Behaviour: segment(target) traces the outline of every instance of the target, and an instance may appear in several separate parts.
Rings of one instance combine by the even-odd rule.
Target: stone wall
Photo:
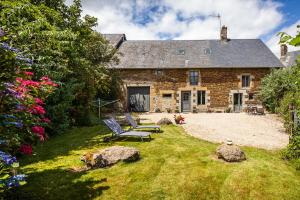
[[[148,69],[124,69],[119,72],[124,84],[124,106],[126,106],[127,87],[132,86],[150,86],[150,111],[154,111],[158,108],[162,111],[166,111],[168,105],[171,105],[170,109],[172,112],[181,111],[181,91],[191,91],[191,103],[193,111],[206,111],[209,109],[218,109],[223,110],[229,107],[232,108],[233,100],[233,93],[238,92],[243,94],[243,106],[256,99],[249,101],[249,93],[254,93],[258,90],[261,79],[263,77],[270,72],[270,69],[260,68],[256,69],[250,68],[244,69],[240,68],[234,69],[209,69],[192,69],[199,71],[199,83],[195,86],[189,85],[189,72],[191,69],[166,69],[162,70]],[[197,90],[206,90],[206,105],[197,105]],[[250,75],[251,79],[250,86],[249,88],[242,88],[241,79],[242,75]],[[167,99],[163,99],[163,94],[172,94],[171,98]]]

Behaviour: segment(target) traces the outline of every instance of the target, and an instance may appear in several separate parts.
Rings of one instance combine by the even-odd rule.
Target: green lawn
[[[193,199],[289,199],[300,200],[300,171],[297,171],[288,163],[280,159],[279,153],[247,147],[243,147],[248,159],[241,163],[227,163],[217,160],[214,155],[217,145],[194,138],[185,134],[182,128],[174,126],[163,127],[163,134],[153,134],[153,140],[149,142],[140,142],[140,140],[121,140],[110,143],[103,143],[102,138],[110,132],[102,126],[96,127],[76,128],[63,135],[54,137],[36,149],[37,155],[21,159],[22,170],[29,175],[27,184],[19,188],[13,194],[14,198],[27,199],[82,199]],[[80,160],[80,156],[87,152],[113,145],[132,146],[138,148],[141,152],[142,159],[134,163],[120,163],[109,168],[92,170],[87,172],[75,173],[66,170],[71,167],[83,165]]]

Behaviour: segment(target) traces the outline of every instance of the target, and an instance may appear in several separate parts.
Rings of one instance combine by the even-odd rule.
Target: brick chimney
[[[288,50],[288,48],[286,44],[281,44],[280,48],[281,52],[280,50],[280,56],[281,58],[286,57]]]
[[[221,29],[220,36],[220,40],[223,41],[227,41],[228,40],[227,33],[227,27],[223,25]]]

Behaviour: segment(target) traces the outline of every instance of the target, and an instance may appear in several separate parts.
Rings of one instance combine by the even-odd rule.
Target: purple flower
[[[14,115],[4,114],[0,116],[4,117],[2,118],[8,118],[17,119]]]
[[[17,111],[18,110],[25,110],[26,108],[24,105],[18,104],[16,106]]]
[[[11,178],[6,181],[6,186],[9,187],[17,187],[21,184],[18,183],[20,182],[14,179],[11,179]]]
[[[12,177],[11,178],[18,181],[24,181],[27,176],[28,175],[23,174],[19,174],[17,175],[16,175]]]
[[[31,59],[24,57],[20,55],[18,55],[17,54],[16,59],[19,60],[23,61],[29,64],[32,64],[33,62]]]
[[[7,83],[2,84],[7,88],[13,87],[15,86],[11,83],[5,82]]]
[[[13,176],[8,179],[3,181],[7,187],[17,187],[21,184],[18,182],[25,181],[25,178],[28,176],[24,174],[19,174],[14,176]]]
[[[8,43],[2,43],[1,46],[2,48],[7,50],[12,51],[17,53],[20,52],[18,49],[11,47],[10,47]]]
[[[19,49],[11,47],[8,43],[0,43],[0,47],[6,50],[13,51],[11,52],[19,53],[20,51]],[[28,64],[32,64],[33,62],[32,60],[21,55],[17,55],[16,58],[18,60],[20,60],[26,62]],[[1,35],[1,31],[0,33]]]
[[[18,99],[22,99],[22,97],[21,93],[18,92],[10,88],[7,88],[5,91],[5,93],[16,97]]]
[[[22,122],[20,121],[16,122],[3,122],[4,125],[14,125],[18,128],[22,128],[23,126]]]
[[[7,144],[7,141],[3,140],[0,140],[0,145],[5,144]]]
[[[7,165],[11,165],[15,162],[17,162],[16,158],[10,155],[5,153],[5,152],[0,151],[0,160],[1,160]]]
[[[6,34],[5,33],[0,27],[0,37],[2,37]]]

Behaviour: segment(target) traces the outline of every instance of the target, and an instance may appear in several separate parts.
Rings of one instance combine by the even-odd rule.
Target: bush
[[[267,76],[263,79],[262,79],[260,91],[259,96],[266,108],[270,111],[274,113],[279,106],[282,99],[286,93],[290,91],[294,92],[298,90],[299,87],[300,89],[300,66],[293,66],[295,67],[286,68],[282,69],[274,70]]]
[[[280,102],[280,104],[278,108],[276,108],[276,112],[280,113],[284,120],[284,124],[287,131],[288,129],[290,133],[292,130],[292,132],[296,133],[299,131],[300,127],[295,127],[292,118],[290,107],[290,105],[293,105],[294,109],[295,112],[298,113],[298,118],[300,118],[299,113],[300,115],[300,91],[295,92],[291,91],[286,93]]]
[[[299,134],[290,139],[290,141],[288,147],[285,149],[283,154],[285,158],[290,159],[300,159],[300,132],[297,133]]]
[[[25,154],[31,153],[30,152],[31,145],[36,143],[37,140],[44,141],[47,137],[44,129],[50,122],[46,115],[46,112],[44,108],[45,103],[44,102],[48,95],[52,93],[57,85],[51,81],[48,77],[43,77],[37,81],[33,80],[33,72],[21,71],[15,81],[10,83],[0,83],[0,93],[1,104],[0,111],[0,132],[1,130],[0,140],[5,141],[7,144],[5,149],[6,151],[14,154],[20,151]]]
[[[287,148],[283,152],[283,158],[286,159],[293,160],[293,163],[296,163],[296,167],[300,169],[300,129],[299,125],[295,125],[292,116],[290,106],[293,105],[293,109],[298,115],[299,120],[300,118],[300,65],[299,63],[295,66],[291,67],[272,71],[270,75],[266,76],[262,81],[260,93],[260,97],[265,106],[269,111],[279,113],[284,120],[284,125],[287,131],[291,134],[289,144]]]

